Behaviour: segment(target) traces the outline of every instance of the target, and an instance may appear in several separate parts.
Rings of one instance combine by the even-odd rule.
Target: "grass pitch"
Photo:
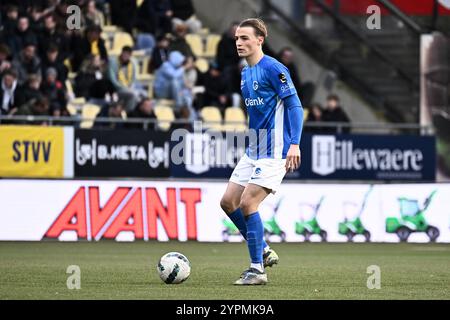
[[[450,246],[441,244],[303,244],[272,244],[280,257],[280,264],[267,269],[269,284],[265,286],[239,287],[231,285],[248,265],[247,248],[244,243],[223,243],[169,242],[165,243],[151,242],[118,243],[111,241],[101,241],[97,243],[68,243],[48,242],[24,243],[6,242],[0,243],[0,299],[219,299],[450,299]],[[190,278],[180,285],[166,285],[159,279],[155,267],[161,255],[170,251],[177,251],[186,255],[191,261],[192,271]],[[68,265],[78,265],[81,270],[81,290],[67,290],[66,282],[70,274],[66,274]],[[368,276],[367,267],[371,265],[378,265],[381,270],[381,289],[367,289]]]

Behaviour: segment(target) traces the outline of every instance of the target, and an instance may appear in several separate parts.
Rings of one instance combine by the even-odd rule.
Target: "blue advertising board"
[[[436,174],[436,142],[433,136],[387,135],[321,135],[304,133],[302,137],[301,147],[302,157],[302,163],[300,169],[295,172],[287,174],[286,179],[331,180],[371,180],[394,181],[434,181]],[[186,157],[183,163],[175,164],[171,162],[170,170],[171,176],[187,178],[199,177],[218,178],[229,178],[237,162],[244,153],[244,148],[238,146],[224,136],[213,139],[207,134],[191,133],[185,137]]]

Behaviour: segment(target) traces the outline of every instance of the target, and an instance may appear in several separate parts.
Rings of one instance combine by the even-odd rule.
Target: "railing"
[[[391,59],[380,49],[376,46],[369,42],[364,35],[355,28],[339,15],[334,12],[332,8],[327,5],[321,0],[313,0],[313,2],[319,6],[326,13],[333,18],[333,20],[343,27],[354,37],[359,41],[363,43],[369,50],[381,60],[391,67],[400,76],[413,88],[418,88],[418,82],[406,72],[397,66],[399,65],[395,63],[396,62]]]
[[[264,5],[264,9],[273,13],[293,31],[293,35],[298,37],[299,41],[298,42],[299,46],[325,67],[330,68],[338,72],[341,79],[347,82],[352,87],[361,93],[363,97],[369,101],[375,106],[382,104],[391,114],[394,119],[402,119],[403,115],[398,112],[390,102],[380,99],[379,94],[376,93],[372,87],[368,85],[359,77],[345,65],[337,59],[329,60],[326,54],[326,50],[317,40],[310,36],[299,27],[294,20],[273,4],[268,0],[263,0]],[[331,67],[330,63],[334,64]]]
[[[142,130],[148,130],[151,125],[156,125],[155,128],[158,129],[157,124],[165,123],[182,124],[191,124],[195,129],[201,123],[203,128],[207,128],[211,125],[223,123],[219,122],[215,122],[211,121],[205,122],[198,121],[194,122],[186,119],[164,120],[141,118],[126,118],[128,119],[117,118],[99,117],[94,119],[90,118],[60,116],[62,117],[44,116],[36,116],[28,115],[18,116],[0,115],[0,125],[11,124],[43,124],[51,126],[56,125],[66,125],[79,127],[82,122],[87,121],[95,121],[95,124],[111,123],[142,125]],[[426,126],[413,123],[370,123],[362,122],[356,123],[334,122],[310,122],[306,121],[304,124],[304,131],[307,132],[309,131],[320,132],[319,128],[324,132],[344,133],[350,130],[354,133],[378,133],[399,134],[404,133],[420,135],[434,135],[434,129],[430,126]],[[225,124],[237,124],[242,125],[242,122],[228,122]]]
[[[405,14],[393,4],[388,0],[375,0],[377,1],[385,7],[389,12],[395,16],[401,21],[409,28],[415,33],[419,35],[423,33],[424,33],[424,31],[419,24],[418,24],[413,20]]]

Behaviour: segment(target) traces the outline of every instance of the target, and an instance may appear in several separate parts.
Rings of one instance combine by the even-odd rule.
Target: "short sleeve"
[[[298,94],[293,83],[288,69],[283,65],[279,63],[273,63],[268,69],[269,77],[269,81],[275,91],[281,99],[283,99],[291,95]]]

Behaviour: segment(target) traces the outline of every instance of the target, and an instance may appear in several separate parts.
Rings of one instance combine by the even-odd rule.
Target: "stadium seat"
[[[202,37],[200,35],[196,34],[187,34],[186,36],[186,40],[193,52],[196,57],[202,57],[204,54]]]
[[[203,124],[205,128],[208,128],[217,130],[221,130],[223,129],[222,124],[222,116],[220,111],[218,107],[212,106],[207,106],[202,108],[200,113],[201,117],[203,120]]]
[[[66,107],[70,115],[74,116],[79,114],[86,103],[86,101],[84,97],[80,97],[72,99],[68,102],[67,107]]]
[[[206,39],[206,49],[203,56],[207,58],[212,58],[216,56],[217,50],[218,45],[221,39],[221,35],[215,34],[209,34]]]
[[[114,35],[113,41],[113,45],[110,53],[108,54],[115,55],[119,55],[121,52],[123,47],[126,46],[130,46],[132,49],[134,46],[134,41],[131,35],[126,32],[116,32]]]
[[[208,60],[207,60],[203,58],[199,58],[195,61],[195,65],[199,71],[203,73],[207,72],[209,68],[209,64]]]
[[[228,131],[245,131],[247,128],[245,115],[242,109],[237,107],[228,107],[225,111],[225,130]]]
[[[72,83],[68,78],[65,82],[65,85],[69,101],[73,100],[75,98],[75,94],[73,88]]]
[[[155,115],[158,121],[158,128],[164,131],[168,131],[170,128],[172,123],[175,119],[175,116],[172,107],[160,103],[160,101],[157,101],[157,103],[154,109]]]
[[[136,60],[138,64],[139,68],[137,75],[137,80],[140,81],[145,81],[150,80],[154,77],[153,76],[147,72],[149,63],[150,62],[150,58],[145,52],[145,50],[137,50],[133,51],[133,56]]]
[[[88,128],[92,128],[96,117],[98,113],[99,113],[101,109],[100,106],[92,104],[85,104],[82,109],[81,114],[81,115],[83,119],[80,125],[80,128],[84,128],[84,129]]]

